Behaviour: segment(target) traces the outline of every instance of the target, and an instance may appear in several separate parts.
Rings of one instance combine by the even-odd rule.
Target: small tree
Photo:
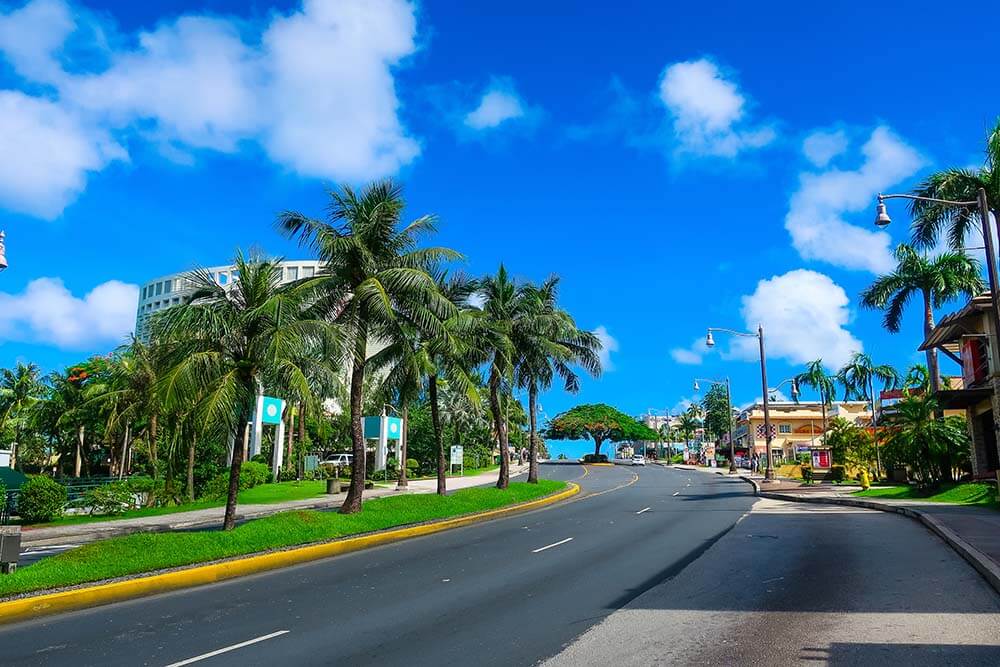
[[[595,447],[595,456],[600,455],[601,446],[606,441],[617,442],[629,440],[654,441],[658,438],[657,432],[630,416],[607,404],[585,404],[573,408],[556,416],[550,421],[545,437],[556,440],[577,440],[586,439],[593,440]]]

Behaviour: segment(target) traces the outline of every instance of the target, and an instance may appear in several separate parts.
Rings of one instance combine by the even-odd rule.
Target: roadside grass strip
[[[311,510],[290,511],[247,522],[229,533],[216,530],[166,533],[140,533],[94,542],[43,560],[0,578],[0,598],[153,572],[297,546],[323,542],[387,529],[494,510],[542,498],[568,487],[563,481],[540,480],[538,484],[512,482],[506,492],[490,487],[467,488],[446,496],[431,494],[410,494],[372,499],[364,502],[362,511],[349,515]]]
[[[917,500],[935,502],[975,505],[997,506],[998,501],[996,488],[993,484],[981,483],[965,483],[952,485],[943,485],[939,491],[930,495],[914,486],[899,486],[873,487],[867,490],[855,492],[851,495],[858,497],[907,500]]]

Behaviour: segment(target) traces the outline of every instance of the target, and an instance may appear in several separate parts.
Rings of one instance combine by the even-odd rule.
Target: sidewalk
[[[74,546],[111,537],[141,532],[164,532],[201,527],[213,527],[221,525],[226,510],[223,506],[164,515],[39,528],[27,528],[22,530],[22,550],[55,545],[64,546]],[[249,504],[237,506],[237,520],[241,521],[270,515],[289,510],[316,509],[331,509],[339,507],[346,497],[346,491],[339,494],[271,504]],[[393,495],[400,493],[435,493],[437,479],[411,480],[406,491],[397,491],[395,486],[368,490],[364,493],[364,499]],[[466,477],[449,477],[447,484],[449,491],[493,483],[497,477],[497,470]],[[511,464],[511,477],[527,472],[527,465],[517,465]]]

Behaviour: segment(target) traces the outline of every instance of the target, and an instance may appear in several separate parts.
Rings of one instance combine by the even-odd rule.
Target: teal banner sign
[[[273,397],[264,396],[263,398],[261,423],[275,425],[280,423],[284,407],[284,400]]]
[[[390,440],[398,440],[401,438],[402,430],[402,419],[397,417],[387,417],[388,426],[387,431],[387,438]]]
[[[380,423],[381,417],[375,416],[373,417],[364,417],[363,423],[364,439],[379,439],[380,435]]]

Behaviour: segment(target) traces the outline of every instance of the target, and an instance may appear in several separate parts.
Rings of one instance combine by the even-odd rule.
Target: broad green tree
[[[280,261],[237,253],[234,263],[240,278],[228,287],[219,286],[207,271],[198,270],[188,276],[194,291],[182,304],[162,311],[152,322],[153,335],[165,347],[165,371],[158,382],[166,409],[189,406],[193,400],[197,401],[200,418],[206,423],[221,425],[241,443],[244,425],[251,420],[257,394],[265,385],[290,388],[303,394],[308,391],[308,378],[300,360],[308,358],[307,350],[334,336],[334,331],[324,320],[310,318],[308,289],[298,285],[282,285],[282,268]],[[237,445],[233,449],[223,530],[231,530],[235,527],[236,508],[243,449]]]
[[[827,408],[832,405],[833,398],[835,391],[836,378],[826,371],[821,359],[817,359],[806,364],[806,370],[795,377],[796,383],[799,387],[810,387],[819,394],[822,414],[823,441],[826,445],[826,435],[828,427]]]
[[[861,293],[861,303],[864,308],[883,310],[884,314],[883,326],[893,334],[900,330],[902,316],[906,306],[915,295],[921,299],[924,340],[933,332],[935,325],[934,310],[950,300],[960,296],[972,297],[984,289],[979,262],[962,251],[944,252],[932,257],[926,255],[905,244],[900,244],[895,251],[897,266],[893,272],[879,277]],[[931,392],[940,390],[940,374],[936,348],[926,350],[927,366],[930,377]]]
[[[360,511],[364,487],[366,448],[362,425],[366,364],[370,343],[392,339],[399,334],[401,322],[410,322],[423,332],[435,334],[453,310],[450,303],[440,295],[428,268],[441,261],[460,259],[460,254],[442,247],[418,248],[419,238],[434,231],[434,217],[425,215],[403,226],[401,220],[405,205],[401,188],[390,180],[372,183],[360,191],[347,187],[331,192],[327,218],[320,221],[297,212],[285,212],[278,217],[277,226],[285,234],[314,249],[324,264],[323,274],[310,283],[323,295],[315,307],[324,318],[339,325],[348,339],[350,367],[349,404],[353,458],[350,488],[340,512],[349,513]]]
[[[985,190],[989,208],[995,219],[1000,205],[1000,119],[987,132],[984,165],[978,168],[948,168],[928,176],[912,193],[917,196],[954,201],[976,201],[980,187]],[[959,250],[966,246],[970,230],[980,230],[982,226],[978,206],[958,207],[952,205],[921,201],[910,201],[910,208],[913,219],[912,228],[912,240],[915,246],[930,249],[945,239],[952,249]]]
[[[516,341],[518,358],[515,367],[515,385],[527,390],[529,427],[529,483],[538,483],[538,454],[537,403],[539,391],[548,389],[556,377],[561,378],[565,391],[576,394],[580,388],[580,380],[574,368],[577,364],[595,378],[601,374],[600,341],[594,333],[580,329],[569,313],[559,307],[557,301],[558,277],[553,276],[533,290],[535,301],[532,311],[525,319]]]
[[[626,414],[607,404],[583,404],[575,407],[552,418],[546,430],[546,437],[555,440],[579,440],[586,439],[594,441],[594,455],[599,456],[603,442],[642,441],[655,441],[658,433],[631,416]]]

